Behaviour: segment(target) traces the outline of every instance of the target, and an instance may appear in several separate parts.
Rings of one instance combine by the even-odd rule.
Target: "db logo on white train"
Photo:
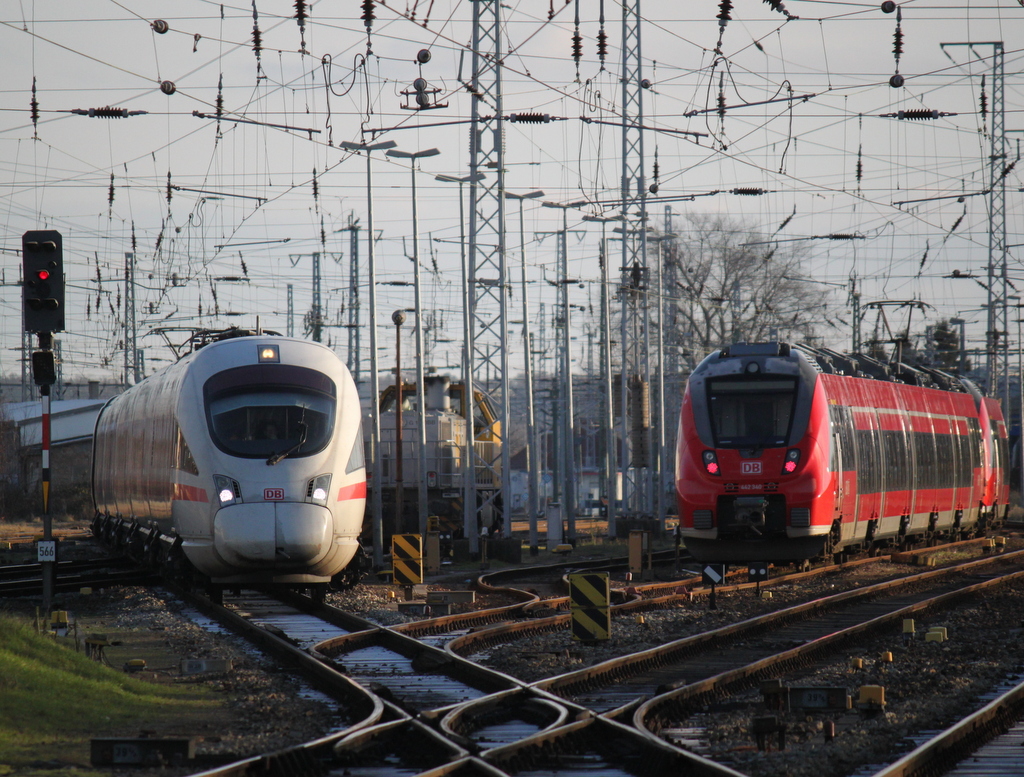
[[[758,475],[762,473],[762,461],[745,461],[741,463],[741,474]]]
[[[268,501],[276,501],[283,500],[285,496],[283,488],[265,488],[264,493],[264,499]]]

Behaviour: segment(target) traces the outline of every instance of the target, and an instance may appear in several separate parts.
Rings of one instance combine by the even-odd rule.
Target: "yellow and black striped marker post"
[[[582,641],[592,641],[610,638],[611,624],[610,599],[610,587],[608,573],[574,573],[569,575],[572,638]]]
[[[393,582],[398,585],[411,586],[421,584],[423,580],[423,570],[422,537],[418,534],[397,534],[392,536],[392,558]]]

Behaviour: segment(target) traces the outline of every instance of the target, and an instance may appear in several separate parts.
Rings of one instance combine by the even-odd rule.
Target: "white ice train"
[[[93,529],[99,536],[165,563],[183,553],[194,575],[213,590],[246,584],[306,588],[318,593],[355,583],[366,488],[360,406],[356,387],[347,368],[331,350],[316,342],[231,330],[218,338],[207,332],[191,353],[110,401],[101,411],[95,429],[92,482],[96,516]]]

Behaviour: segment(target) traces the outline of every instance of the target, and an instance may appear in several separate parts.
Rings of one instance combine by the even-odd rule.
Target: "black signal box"
[[[23,310],[24,330],[30,332],[62,332],[65,326],[65,295],[62,244],[62,234],[53,230],[37,230],[24,233],[22,242],[23,248]]]

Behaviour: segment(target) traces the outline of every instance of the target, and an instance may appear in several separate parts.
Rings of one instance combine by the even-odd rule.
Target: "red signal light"
[[[41,269],[36,272],[37,279],[44,281],[50,278],[50,271],[45,269]]]
[[[718,462],[712,461],[707,463],[706,468],[709,474],[716,475],[719,471],[719,467]]]
[[[801,457],[799,448],[792,448],[787,451],[781,474],[790,474],[795,472]]]

